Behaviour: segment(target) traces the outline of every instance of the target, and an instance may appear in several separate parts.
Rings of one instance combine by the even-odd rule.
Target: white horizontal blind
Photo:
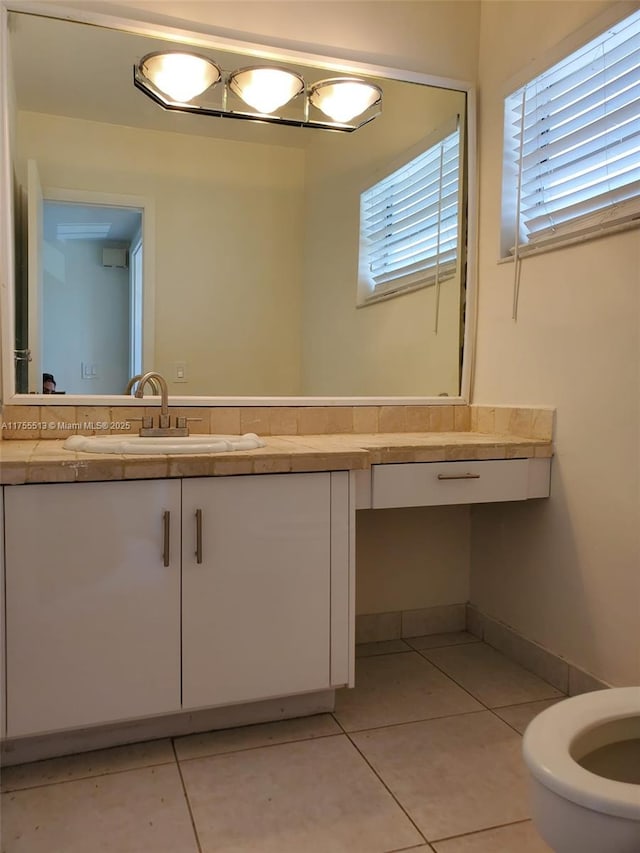
[[[505,142],[518,177],[519,211],[516,227],[516,246],[520,244],[520,253],[526,253],[526,246],[541,247],[571,236],[587,235],[640,216],[640,12],[631,16],[535,79],[506,99]]]
[[[374,294],[393,292],[404,288],[441,281],[454,275],[457,267],[458,249],[460,170],[460,126],[455,131],[362,193],[360,218],[361,240],[367,278]]]

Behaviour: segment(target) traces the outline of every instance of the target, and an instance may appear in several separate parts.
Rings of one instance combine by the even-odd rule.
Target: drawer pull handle
[[[170,511],[163,511],[163,563],[166,568],[170,565]]]
[[[480,479],[480,474],[467,473],[455,475],[450,475],[441,473],[437,475],[437,480],[459,480]]]
[[[196,557],[196,561],[198,564],[202,564],[202,509],[197,509],[195,513],[196,523],[196,549],[195,553]]]

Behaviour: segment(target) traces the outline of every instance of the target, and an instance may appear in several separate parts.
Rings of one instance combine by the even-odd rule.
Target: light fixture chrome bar
[[[362,83],[376,90],[376,95],[371,104],[367,107],[354,119],[346,121],[333,120],[324,115],[314,118],[312,111],[322,112],[319,106],[313,102],[317,95],[312,94],[319,85],[327,83],[333,84],[341,80],[323,81],[307,89],[302,78],[293,72],[292,77],[300,79],[300,89],[291,96],[290,101],[276,108],[289,113],[281,114],[252,111],[244,106],[240,108],[236,105],[242,96],[234,82],[240,74],[250,69],[242,69],[225,76],[221,74],[221,79],[204,92],[199,103],[197,96],[188,102],[173,101],[144,74],[142,61],[132,69],[134,86],[165,110],[193,114],[253,121],[299,127],[306,127],[350,133],[366,125],[381,114],[382,91],[378,87],[363,80]],[[217,104],[202,102],[202,98],[211,97],[211,92],[216,94]],[[347,83],[357,82],[350,78],[342,78]],[[295,109],[300,113],[299,118],[295,113]]]

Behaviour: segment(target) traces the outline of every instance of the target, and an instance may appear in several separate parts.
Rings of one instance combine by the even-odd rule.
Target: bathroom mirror
[[[42,372],[55,374],[60,403],[124,393],[125,378],[141,370],[155,369],[167,377],[171,396],[176,399],[291,398],[411,399],[461,395],[469,370],[471,293],[467,157],[459,157],[459,216],[456,272],[438,282],[367,302],[359,283],[361,194],[434,143],[452,126],[459,127],[462,153],[468,150],[468,91],[427,84],[422,77],[358,66],[269,53],[269,64],[286,64],[309,83],[346,73],[374,81],[383,91],[382,114],[352,134],[164,111],[133,86],[133,66],[146,54],[183,44],[183,38],[170,40],[124,29],[11,11],[8,16],[9,74],[8,110],[15,233],[15,269],[11,327],[3,336],[5,402],[37,402]],[[201,35],[193,51],[213,58],[226,71],[263,61],[234,45],[204,44]],[[70,284],[71,270],[80,270],[78,282]],[[31,365],[20,356],[31,349]]]

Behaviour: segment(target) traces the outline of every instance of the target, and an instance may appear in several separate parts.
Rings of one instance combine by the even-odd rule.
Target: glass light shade
[[[381,99],[382,95],[381,89],[377,86],[364,81],[350,78],[337,78],[318,82],[311,87],[309,96],[311,104],[319,109],[333,120],[340,122],[347,122],[359,115]]]
[[[139,66],[141,72],[161,92],[176,102],[186,103],[202,93],[212,85],[220,80],[221,74],[220,70],[214,62],[204,57],[195,54],[174,52],[148,54],[142,59]]]
[[[274,67],[251,67],[235,71],[229,78],[229,88],[246,103],[261,113],[269,114],[287,103],[294,97],[302,92],[304,88],[304,81],[299,75],[291,71]]]

